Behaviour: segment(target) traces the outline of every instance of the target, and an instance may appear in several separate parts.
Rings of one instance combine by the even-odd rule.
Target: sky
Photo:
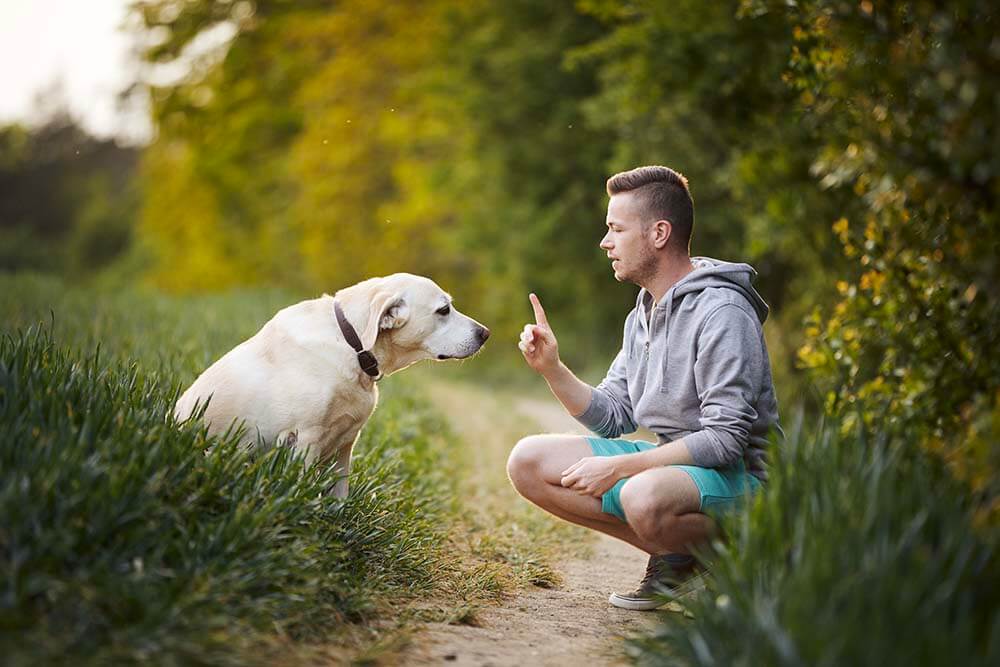
[[[119,29],[125,21],[129,0],[0,0],[0,124],[18,121],[28,124],[37,123],[42,116],[34,105],[38,93],[60,82],[71,114],[91,132],[102,137],[116,136],[132,143],[148,138],[150,131],[143,109],[125,114],[116,109],[116,94],[137,77],[138,63],[130,55],[131,37]]]

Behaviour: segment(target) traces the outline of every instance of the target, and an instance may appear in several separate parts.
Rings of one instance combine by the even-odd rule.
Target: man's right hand
[[[550,327],[545,313],[537,296],[533,292],[529,297],[534,313],[536,324],[526,324],[520,336],[518,346],[528,364],[537,372],[544,376],[558,368],[560,363],[557,340]]]

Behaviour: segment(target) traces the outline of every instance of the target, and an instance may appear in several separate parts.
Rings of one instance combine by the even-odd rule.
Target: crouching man
[[[623,540],[650,554],[647,571],[635,591],[612,593],[610,603],[622,609],[655,609],[664,599],[654,594],[665,589],[679,595],[691,582],[698,567],[690,551],[708,540],[716,529],[711,514],[731,507],[766,483],[766,451],[768,431],[779,426],[777,406],[762,328],[769,308],[750,282],[755,273],[750,265],[689,256],[694,210],[686,178],[667,167],[651,166],[620,173],[608,180],[607,231],[599,245],[606,251],[616,280],[641,286],[636,304],[625,320],[623,345],[603,381],[595,388],[581,381],[560,360],[557,341],[538,297],[530,294],[536,322],[525,326],[518,345],[528,365],[543,376],[561,405],[596,436],[539,435],[523,438],[512,451],[508,463],[509,478],[522,496],[560,518]],[[657,434],[657,443],[618,439],[640,425]]]

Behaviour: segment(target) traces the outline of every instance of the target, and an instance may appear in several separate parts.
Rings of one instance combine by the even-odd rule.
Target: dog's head
[[[366,281],[352,288],[352,298],[367,298],[369,306],[368,321],[360,337],[364,349],[378,349],[380,362],[385,366],[385,372],[391,372],[423,359],[460,359],[470,357],[481,349],[490,333],[486,327],[455,309],[450,296],[430,279],[410,274],[399,273]]]

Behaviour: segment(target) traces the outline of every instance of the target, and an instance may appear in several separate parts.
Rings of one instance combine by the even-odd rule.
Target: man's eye
[[[437,310],[436,313],[440,315],[445,316],[449,314],[450,312],[450,307],[449,305],[445,305]]]

